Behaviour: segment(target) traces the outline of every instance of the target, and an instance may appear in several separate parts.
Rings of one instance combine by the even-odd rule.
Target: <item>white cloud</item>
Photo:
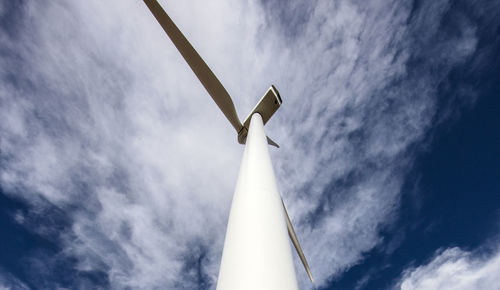
[[[417,289],[421,290],[430,289],[454,289],[458,290],[463,289],[482,289],[487,290],[492,289],[499,289],[498,282],[498,273],[500,273],[500,252],[496,252],[492,255],[478,255],[455,247],[438,252],[436,256],[429,263],[410,269],[406,270],[399,285],[400,289],[404,290]]]
[[[141,1],[95,1],[80,2],[25,3],[25,18],[20,20],[23,33],[12,39],[1,33],[2,44],[12,55],[0,58],[1,138],[3,164],[0,174],[0,182],[7,191],[24,197],[36,206],[43,207],[34,196],[40,196],[66,211],[73,221],[71,231],[63,234],[65,254],[77,256],[81,270],[98,269],[105,263],[113,288],[181,287],[197,288],[197,274],[186,261],[200,259],[201,272],[213,283],[216,279],[232,192],[235,185],[242,149],[236,142],[236,135]],[[428,39],[414,39],[419,29],[425,29],[427,38],[437,37],[439,23],[449,1],[436,1],[439,5],[411,17],[409,4],[381,1],[360,5],[348,1],[320,2],[313,6],[296,34],[291,38],[277,22],[273,9],[264,9],[256,2],[192,0],[163,3],[166,9],[233,96],[240,118],[244,118],[272,82],[278,87],[284,100],[283,106],[266,128],[269,134],[283,149],[272,151],[280,186],[316,280],[320,285],[362,259],[362,254],[381,242],[378,231],[397,210],[399,192],[410,156],[405,155],[407,147],[419,141],[430,126],[435,110],[436,86],[451,68],[473,52],[476,42],[473,27],[457,39],[446,39],[436,43],[432,55],[426,55],[416,71],[409,71],[407,65],[414,45],[424,45]],[[309,286],[307,277],[299,264],[298,275],[304,288]],[[433,64],[440,64],[439,72],[429,69]]]

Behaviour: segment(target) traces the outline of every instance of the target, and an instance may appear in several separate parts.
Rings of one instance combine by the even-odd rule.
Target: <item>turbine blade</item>
[[[285,206],[283,199],[282,198],[282,202],[285,215],[289,235],[292,242],[299,256],[308,275],[312,283],[314,283],[313,277],[306,259],[304,254],[302,250],[297,237],[290,219]]]
[[[239,119],[233,102],[229,94],[208,66],[188,41],[182,33],[163,9],[161,5],[155,0],[143,0],[183,57],[212,98],[238,133],[244,127]]]
[[[266,135],[268,144],[273,146],[277,148],[280,148],[280,146],[269,137],[267,136]]]

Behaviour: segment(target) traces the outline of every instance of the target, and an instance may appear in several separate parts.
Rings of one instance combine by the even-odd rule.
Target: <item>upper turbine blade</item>
[[[313,277],[306,259],[304,254],[302,250],[297,237],[290,219],[287,212],[283,199],[282,198],[282,202],[287,224],[288,232],[292,242],[295,247],[298,254],[311,281],[313,284],[314,282]]]
[[[156,0],[143,0],[162,27],[197,77],[215,102],[238,133],[243,127],[243,126],[237,115],[234,104],[229,94],[214,74],[192,46]]]

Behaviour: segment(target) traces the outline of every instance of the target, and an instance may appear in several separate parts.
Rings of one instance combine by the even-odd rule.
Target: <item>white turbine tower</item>
[[[280,147],[264,133],[264,126],[282,103],[279,93],[272,85],[243,123],[239,119],[231,98],[220,82],[156,0],[143,0],[205,88],[238,133],[238,142],[246,145],[244,152],[236,188],[232,203],[227,229],[217,286],[218,290],[258,289],[281,290],[298,289],[292,257],[291,247],[288,241],[287,232],[312,282],[312,275],[293,228],[277,186],[267,144]]]

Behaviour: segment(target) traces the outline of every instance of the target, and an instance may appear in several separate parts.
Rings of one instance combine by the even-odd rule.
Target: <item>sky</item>
[[[232,96],[240,118],[244,119],[272,83],[278,88],[284,103],[265,127],[266,133],[282,147],[270,149],[279,188],[316,281],[312,286],[295,253],[295,266],[300,289],[499,289],[495,282],[500,269],[500,38],[500,7],[496,1],[433,0],[409,1],[311,1],[301,0],[283,1],[173,0],[160,2]],[[215,289],[228,216],[243,150],[231,126],[203,88],[142,1],[0,1],[0,289]]]

